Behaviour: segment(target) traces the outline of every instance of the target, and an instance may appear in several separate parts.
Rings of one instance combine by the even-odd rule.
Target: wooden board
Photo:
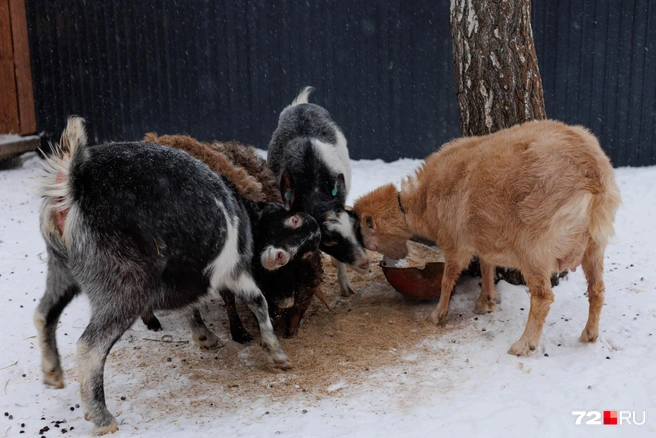
[[[10,15],[9,0],[0,0],[0,133],[18,133],[20,129],[14,65]]]
[[[9,0],[14,62],[15,70],[16,89],[17,93],[20,134],[30,134],[36,132],[36,123],[30,61],[30,55],[25,6],[25,0]]]
[[[10,135],[4,135],[0,134],[0,166],[3,160],[17,156],[25,152],[36,150],[40,145],[40,138],[35,135],[28,136]]]

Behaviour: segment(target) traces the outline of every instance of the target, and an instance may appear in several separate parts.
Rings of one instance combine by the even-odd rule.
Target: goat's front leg
[[[495,266],[488,263],[481,259],[479,259],[482,282],[481,293],[477,301],[474,309],[474,313],[479,314],[489,313],[497,310],[497,304],[501,302],[500,298],[496,291],[494,281],[494,276]]]
[[[241,344],[245,344],[253,341],[254,339],[250,334],[243,326],[242,322],[236,309],[235,297],[233,293],[227,290],[221,290],[220,294],[223,299],[225,307],[229,320],[231,336],[234,341]]]
[[[160,322],[152,310],[148,310],[142,313],[141,318],[142,322],[147,326],[148,330],[153,331],[159,331],[163,330]]]
[[[355,292],[350,282],[347,272],[346,266],[344,263],[340,262],[333,258],[333,264],[337,267],[338,280],[341,296],[348,297],[355,294]]]
[[[444,324],[446,321],[450,299],[452,293],[456,282],[462,271],[467,265],[468,261],[463,263],[457,258],[447,257],[445,253],[446,264],[441,283],[441,292],[438,304],[428,318],[428,320],[434,324]]]
[[[267,352],[268,357],[275,367],[283,369],[290,369],[289,359],[283,350],[274,332],[269,315],[267,302],[263,294],[255,282],[250,273],[242,272],[238,278],[234,281],[230,288],[234,293],[242,297],[251,311],[255,314],[260,330],[263,345]]]

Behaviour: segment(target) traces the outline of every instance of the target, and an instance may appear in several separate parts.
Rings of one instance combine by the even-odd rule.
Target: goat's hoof
[[[288,357],[280,347],[276,351],[270,352],[269,351],[268,356],[274,367],[284,370],[291,368]]]
[[[57,389],[61,389],[65,387],[62,370],[60,368],[50,372],[44,371],[43,374],[43,380],[45,384],[53,387]]]
[[[583,330],[583,331],[580,338],[580,341],[585,343],[594,342],[598,339],[598,330],[594,332],[590,331],[587,328]]]
[[[218,337],[213,333],[209,332],[209,333],[205,335],[193,336],[195,344],[202,350],[215,350],[219,349],[225,345],[220,342]]]
[[[340,290],[342,298],[343,297],[349,297],[356,294],[355,290],[353,288],[350,284],[345,284],[347,285],[340,285]]]
[[[246,331],[244,329],[244,331],[237,333],[232,333],[232,339],[236,342],[242,344],[247,344],[254,341],[254,339],[252,335]]]
[[[97,436],[105,435],[108,434],[116,432],[119,429],[116,421],[113,417],[111,421],[108,425],[102,426],[95,426],[93,430],[93,434]]]
[[[444,325],[446,322],[448,314],[448,312],[439,312],[435,309],[429,316],[427,319],[430,322],[435,325]]]
[[[157,332],[158,331],[162,331],[163,329],[160,322],[156,317],[155,319],[151,320],[149,320],[146,324],[148,330]]]
[[[535,350],[536,346],[527,341],[519,340],[511,346],[507,353],[519,357],[524,357],[529,355],[529,353]]]
[[[498,310],[498,308],[495,302],[493,301],[482,300],[478,300],[476,303],[475,307],[473,312],[476,314],[484,314],[493,312]]]

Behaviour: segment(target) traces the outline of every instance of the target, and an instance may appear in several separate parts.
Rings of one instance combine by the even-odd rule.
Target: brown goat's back
[[[404,194],[416,191],[426,192],[419,196],[410,196],[408,202],[427,202],[422,208],[434,214],[415,219],[440,237],[439,241],[466,248],[498,265],[519,268],[527,258],[554,271],[558,270],[557,260],[564,259],[582,245],[586,234],[604,245],[613,233],[613,221],[620,199],[611,164],[593,135],[582,127],[572,127],[556,121],[529,122],[487,136],[463,138],[451,142],[426,159],[425,165],[404,186]]]

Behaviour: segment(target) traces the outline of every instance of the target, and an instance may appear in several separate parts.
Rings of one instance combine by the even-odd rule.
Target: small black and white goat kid
[[[284,170],[289,168],[297,188],[295,195],[301,210],[311,214],[320,225],[322,235],[320,249],[333,257],[337,264],[339,286],[342,296],[348,296],[354,293],[346,272],[345,263],[360,272],[367,272],[369,261],[363,246],[359,228],[359,221],[354,212],[346,209],[345,202],[351,183],[351,170],[346,138],[331,117],[328,111],[319,105],[308,103],[308,97],[314,88],[306,86],[291,104],[281,112],[278,124],[268,148],[268,162],[279,181]]]
[[[288,359],[275,335],[269,318],[267,303],[252,277],[253,234],[252,224],[259,220],[256,205],[238,196],[231,182],[184,152],[147,143],[117,143],[88,147],[82,119],[73,117],[69,121],[54,155],[45,161],[40,189],[44,199],[40,213],[41,229],[48,251],[48,273],[45,293],[34,315],[42,353],[42,367],[45,383],[62,388],[63,378],[55,332],[61,312],[80,291],[88,295],[91,307],[91,320],[78,341],[77,352],[81,398],[85,417],[94,423],[94,432],[99,434],[117,431],[117,422],[105,405],[103,378],[105,361],[113,345],[143,312],[161,309],[186,308],[192,316],[195,304],[210,292],[228,289],[246,302],[258,320],[263,344],[270,359],[277,368],[288,368]],[[294,255],[268,246],[262,254],[262,265],[273,268],[283,266]],[[286,210],[272,209],[271,213],[290,226],[289,232],[304,232],[299,227],[307,217]],[[192,332],[207,330],[201,320],[202,327],[191,316]]]

